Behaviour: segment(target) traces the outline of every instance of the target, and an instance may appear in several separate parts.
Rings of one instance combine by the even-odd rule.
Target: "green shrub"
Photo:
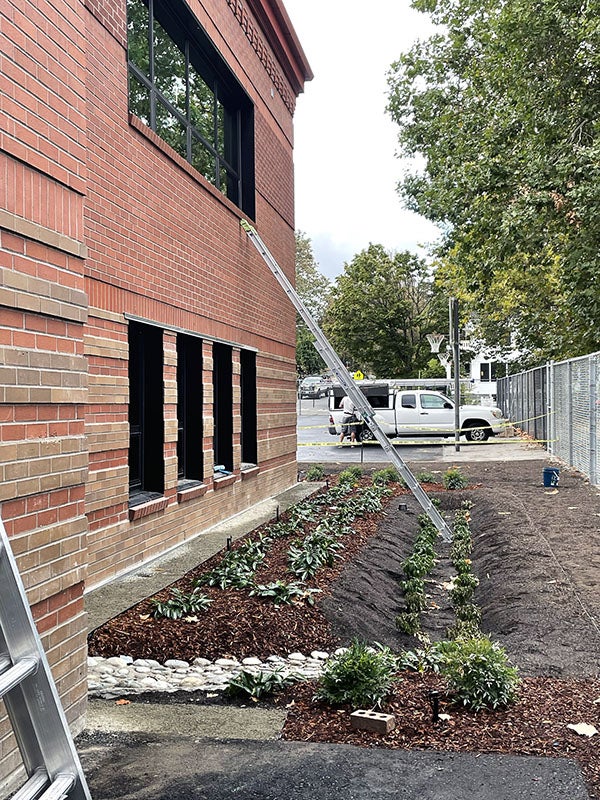
[[[322,481],[324,474],[324,467],[319,464],[312,464],[308,469],[305,476],[306,480],[311,482],[316,481]]]
[[[380,646],[371,647],[355,638],[346,651],[328,660],[319,679],[315,699],[336,705],[349,703],[353,708],[379,706],[390,691],[393,678],[397,671],[397,660],[389,648]]]
[[[399,668],[417,672],[421,674],[430,671],[439,672],[441,664],[443,660],[443,655],[435,644],[433,646],[428,639],[424,640],[423,647],[403,651],[398,658]]]
[[[207,596],[199,592],[197,588],[190,593],[187,593],[175,588],[170,590],[171,597],[165,601],[154,599],[150,601],[153,607],[153,616],[157,618],[162,617],[173,619],[179,619],[186,615],[193,615],[199,612],[205,611],[213,601]]]
[[[447,629],[446,633],[447,639],[473,639],[481,637],[483,635],[477,622],[470,620],[469,621],[457,619],[456,623]]]
[[[468,485],[468,479],[461,473],[459,468],[455,467],[451,467],[443,474],[443,484],[446,489],[450,490],[463,489]]]
[[[285,688],[299,679],[296,676],[284,673],[280,670],[252,672],[248,670],[243,670],[240,674],[230,680],[225,689],[224,693],[229,696],[246,696],[256,700],[266,695],[270,695]]]
[[[372,481],[375,486],[385,486],[391,482],[400,482],[400,476],[397,470],[393,467],[389,466],[380,470],[375,471],[372,476]]]
[[[338,478],[338,484],[348,486],[352,486],[358,482],[362,476],[363,472],[362,468],[355,465],[353,465],[340,472]]]
[[[519,683],[518,670],[511,666],[504,649],[498,644],[485,637],[460,639],[438,643],[443,656],[440,671],[445,677],[451,690],[465,706],[475,710],[487,707],[493,709],[507,705],[516,699]]]
[[[397,615],[395,622],[398,629],[404,633],[411,635],[415,635],[420,629],[420,613],[413,611],[404,611]]]
[[[421,471],[415,475],[416,480],[420,483],[424,483],[433,484],[438,482],[435,476],[432,472],[425,471]]]

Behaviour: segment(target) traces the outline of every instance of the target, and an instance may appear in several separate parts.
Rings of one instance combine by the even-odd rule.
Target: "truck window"
[[[416,409],[416,394],[403,394],[401,398],[401,407],[406,408]]]
[[[446,398],[433,394],[421,394],[421,407],[428,409],[444,409],[445,404],[449,402]]]

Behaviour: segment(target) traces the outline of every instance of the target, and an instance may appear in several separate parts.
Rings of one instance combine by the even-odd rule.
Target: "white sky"
[[[402,163],[396,156],[397,128],[385,111],[387,92],[386,74],[392,62],[418,38],[425,38],[432,30],[425,15],[412,10],[405,0],[283,0],[315,76],[298,100],[295,119],[296,228],[311,237],[315,258],[323,274],[331,279],[341,272],[344,264],[372,242],[391,250],[408,250],[426,255],[419,247],[437,239],[438,229],[426,220],[404,209],[395,188],[403,172]]]

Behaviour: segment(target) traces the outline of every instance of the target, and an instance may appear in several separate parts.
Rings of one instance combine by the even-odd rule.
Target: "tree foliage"
[[[328,279],[320,273],[318,266],[314,258],[311,239],[299,230],[296,234],[296,291],[317,323],[321,324],[324,313],[328,303],[331,290],[331,285]],[[314,338],[299,315],[297,315],[296,342],[296,359],[298,375],[320,374],[326,366],[314,346]]]
[[[336,280],[336,292],[325,317],[325,329],[338,353],[354,369],[360,368],[364,373],[389,378],[417,377],[419,370],[425,367],[431,356],[426,335],[436,329],[443,330],[447,328],[447,309],[434,293],[427,266],[423,260],[408,252],[390,253],[380,244],[372,244],[355,256]]]
[[[576,356],[600,348],[600,216],[597,212],[600,197],[600,0],[413,0],[414,7],[430,16],[440,32],[415,45],[392,66],[389,77],[389,110],[398,127],[402,155],[425,157],[424,169],[406,174],[399,188],[409,207],[439,224],[443,233],[439,251],[438,280],[474,312],[479,332],[489,345],[517,346],[533,359]]]

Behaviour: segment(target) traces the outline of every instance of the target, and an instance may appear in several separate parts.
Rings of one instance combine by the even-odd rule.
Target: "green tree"
[[[425,261],[406,251],[395,253],[387,252],[382,245],[372,244],[355,256],[336,280],[336,291],[325,316],[325,328],[340,356],[355,369],[359,368],[365,373],[387,378],[402,378],[417,377],[420,370],[425,368],[431,356],[426,334],[447,328],[447,305],[433,291],[432,281]]]
[[[299,230],[296,234],[296,291],[319,326],[329,300],[331,289],[330,281],[320,273],[318,266],[313,254],[311,239]],[[297,315],[296,340],[296,359],[298,375],[302,376],[322,373],[325,368],[324,362],[314,347],[314,338],[299,315]]]
[[[399,188],[409,207],[441,225],[442,237],[437,253],[439,261],[438,281],[473,311],[478,333],[489,345],[518,346],[533,360],[574,356],[600,348],[600,285],[600,218],[597,212],[600,195],[600,0],[417,0],[413,7],[430,15],[440,31],[402,55],[389,72],[389,111],[399,126],[399,139],[403,155],[425,157],[424,168],[406,175]]]

